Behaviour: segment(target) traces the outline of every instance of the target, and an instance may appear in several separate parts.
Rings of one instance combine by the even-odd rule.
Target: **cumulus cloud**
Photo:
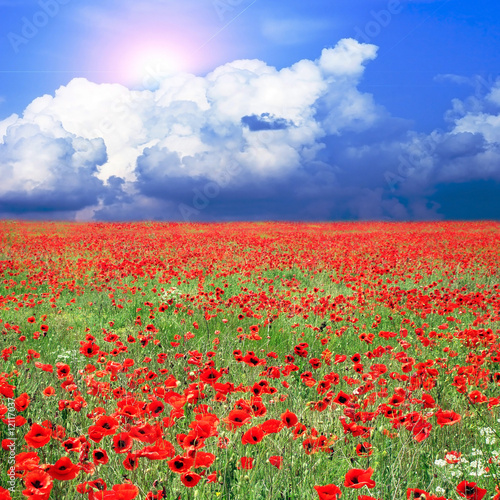
[[[131,90],[119,84],[96,84],[81,78],[31,102],[21,117],[14,115],[0,122],[0,175],[8,180],[0,189],[0,213],[35,213],[39,211],[70,214],[73,218],[128,219],[291,219],[372,218],[409,219],[449,217],[443,185],[500,181],[499,163],[500,123],[500,83],[492,85],[484,95],[475,95],[464,101],[455,100],[446,116],[449,130],[422,134],[411,131],[408,123],[390,116],[369,94],[358,90],[366,63],[376,58],[377,47],[346,38],[332,48],[324,49],[316,60],[303,60],[279,70],[259,60],[237,60],[218,67],[204,77],[183,73],[147,76],[147,90]]]
[[[91,204],[97,203],[99,194],[103,191],[103,183],[94,176],[97,166],[107,161],[104,143],[101,138],[90,140],[67,133],[58,122],[51,120],[30,121],[11,117],[0,145],[0,167],[2,182],[0,186],[0,212],[20,213],[42,211],[77,211]]]

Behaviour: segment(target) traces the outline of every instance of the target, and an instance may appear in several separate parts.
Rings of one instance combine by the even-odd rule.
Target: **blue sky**
[[[90,1],[68,0],[0,0],[2,19],[0,39],[0,216],[9,218],[99,220],[340,220],[500,219],[500,169],[500,4],[459,0],[317,0],[305,1],[219,0]]]

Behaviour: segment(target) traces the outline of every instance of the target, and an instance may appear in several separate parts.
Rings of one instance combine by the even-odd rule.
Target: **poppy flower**
[[[202,467],[207,468],[211,466],[214,462],[216,458],[214,454],[206,452],[198,451],[196,454],[195,458],[194,467],[197,468]]]
[[[9,451],[10,448],[15,446],[15,441],[7,438],[5,439],[3,439],[1,445],[2,449],[6,451]]]
[[[465,480],[458,484],[456,490],[459,495],[464,498],[468,500],[481,500],[487,494],[487,490],[478,487],[475,482],[469,482]]]
[[[331,401],[340,405],[344,405],[349,402],[351,397],[342,391],[338,391],[340,392],[336,395],[336,397]]]
[[[23,492],[24,495],[29,498],[35,498],[41,500],[45,500],[49,498],[53,485],[53,480],[51,476],[42,470],[34,470],[27,473],[24,479],[25,490]]]
[[[280,420],[274,419],[268,419],[259,426],[265,434],[271,434],[280,432],[284,427],[284,423]]]
[[[240,427],[249,422],[251,418],[250,414],[245,411],[241,410],[231,410],[227,418],[223,419],[229,429],[230,430],[234,430]]]
[[[170,442],[162,440],[158,440],[154,446],[145,447],[140,450],[136,453],[137,457],[144,457],[150,460],[163,460],[175,456],[175,448]]]
[[[256,444],[262,441],[265,435],[264,431],[262,430],[260,426],[254,426],[249,429],[243,434],[242,439],[242,444]]]
[[[281,456],[271,456],[269,459],[269,463],[279,469],[281,469],[283,464],[283,457]]]
[[[126,457],[123,462],[123,465],[126,470],[131,470],[129,471],[135,470],[138,468],[139,464],[139,457],[138,453],[132,453],[128,452]]]
[[[212,385],[213,384],[222,376],[222,373],[218,372],[215,368],[205,368],[200,374],[200,380],[206,384]]]
[[[115,493],[117,500],[131,500],[135,499],[138,495],[139,491],[138,487],[133,484],[129,483],[125,483],[123,484],[117,484],[112,487],[112,491]]]
[[[82,443],[79,438],[69,438],[67,439],[61,443],[67,452],[79,452],[81,449]]]
[[[15,408],[17,412],[21,412],[25,411],[28,407],[30,403],[30,398],[27,393],[23,393],[14,400],[14,402]]]
[[[108,416],[104,415],[97,420],[95,426],[103,428],[103,435],[105,436],[109,435],[113,435],[116,431],[119,425],[118,420],[113,417]]]
[[[42,392],[44,396],[49,397],[54,395],[55,393],[55,389],[51,386],[47,386]]]
[[[193,466],[194,462],[194,458],[185,457],[177,455],[168,462],[168,466],[173,472],[181,474],[189,471],[189,469]]]
[[[11,496],[9,490],[5,489],[2,487],[0,487],[0,500],[11,500],[12,497]]]
[[[182,440],[178,443],[185,449],[199,449],[205,447],[205,437],[200,437],[195,431],[191,431],[186,435],[178,435],[178,437],[183,436]]]
[[[324,486],[314,486],[314,488],[318,494],[320,500],[338,500],[342,494],[340,488],[334,484],[329,484]]]
[[[152,414],[152,416],[156,416],[160,414],[164,411],[165,406],[161,401],[155,400],[150,403],[147,408],[148,412]]]
[[[36,452],[21,452],[16,455],[16,471],[30,471],[38,468],[38,465],[40,461],[40,458]]]
[[[123,453],[127,453],[132,448],[133,444],[133,440],[127,432],[121,432],[113,437],[113,448],[115,452],[119,454]]]
[[[424,490],[423,490],[416,488],[410,488],[408,489],[407,490],[407,500],[412,500],[417,499],[426,500],[429,495],[429,493]]]
[[[193,472],[189,472],[181,475],[181,480],[184,485],[189,488],[196,486],[196,483],[197,485],[201,478],[202,477],[198,474]]]
[[[254,458],[250,457],[241,457],[240,462],[240,466],[237,468],[242,469],[249,470],[253,468],[253,464]]]
[[[106,450],[105,450],[101,448],[98,448],[93,451],[93,462],[95,465],[108,463],[109,459]]]
[[[297,423],[298,419],[295,413],[292,412],[287,409],[284,413],[281,414],[281,419],[284,424],[288,428],[294,427]]]
[[[488,402],[488,398],[479,391],[475,390],[468,394],[469,401],[473,404],[479,404]]]
[[[47,472],[53,479],[62,480],[72,480],[77,476],[80,471],[80,467],[77,465],[72,463],[68,457],[63,457],[57,460],[55,464],[48,467]]]
[[[33,448],[40,448],[46,445],[50,441],[52,434],[51,430],[34,423],[29,431],[25,435],[24,437],[28,445]]]
[[[158,424],[154,426],[148,423],[140,426],[135,426],[130,429],[129,434],[131,438],[145,443],[152,444],[158,439],[162,437],[162,431]]]
[[[366,486],[369,488],[375,487],[375,481],[371,479],[371,475],[372,475],[374,471],[371,467],[365,470],[361,469],[352,469],[346,474],[345,479],[344,486],[349,488],[353,488],[357,489]]]
[[[373,449],[371,444],[367,442],[363,442],[365,443],[359,443],[356,447],[356,452],[358,456],[365,456],[363,457],[371,456],[373,452]]]
[[[444,411],[440,409],[436,414],[437,420],[437,424],[441,427],[448,425],[453,425],[461,421],[461,416],[457,413],[453,411],[449,410]]]

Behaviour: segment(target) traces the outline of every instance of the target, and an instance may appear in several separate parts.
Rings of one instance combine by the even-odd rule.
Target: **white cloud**
[[[303,60],[279,70],[259,60],[239,60],[220,66],[205,77],[184,74],[166,75],[156,82],[156,90],[131,90],[119,84],[96,84],[82,78],[75,79],[55,92],[55,96],[45,95],[36,99],[27,107],[21,118],[14,116],[0,123],[0,133],[8,135],[5,144],[9,158],[8,164],[18,172],[4,189],[20,189],[23,184],[28,191],[45,186],[56,185],[56,177],[62,175],[63,158],[70,158],[64,148],[73,148],[67,171],[78,168],[81,143],[97,148],[104,143],[107,154],[107,162],[95,161],[93,175],[104,182],[112,176],[120,177],[141,190],[149,182],[165,182],[170,177],[202,177],[217,179],[224,175],[224,164],[236,161],[244,171],[246,179],[284,176],[311,161],[322,148],[322,138],[332,130],[339,131],[361,121],[372,121],[376,112],[370,97],[355,89],[365,63],[376,56],[376,47],[349,39],[340,41],[333,49],[325,49],[317,61]],[[261,116],[268,117],[267,128],[274,119],[281,124],[277,129],[258,130]],[[243,124],[245,116],[257,122],[257,130]],[[35,159],[37,150],[42,151],[40,159]],[[154,172],[155,178],[150,178],[146,172]],[[49,166],[53,163],[59,166],[54,170]],[[139,160],[142,169],[135,169]]]
[[[222,65],[203,77],[182,73],[165,75],[152,82],[151,89],[131,90],[119,84],[97,84],[79,77],[54,93],[34,99],[21,116],[13,115],[0,122],[0,177],[7,180],[0,189],[0,212],[36,209],[78,212],[77,218],[89,217],[96,209],[101,217],[150,217],[156,209],[168,218],[180,218],[176,209],[194,189],[225,189],[226,195],[217,198],[226,211],[247,206],[256,192],[264,202],[259,213],[269,218],[275,213],[283,219],[299,206],[304,216],[392,217],[403,218],[435,216],[437,207],[425,199],[438,182],[464,182],[471,179],[499,179],[500,135],[500,85],[493,86],[486,95],[455,102],[448,116],[450,131],[435,131],[431,134],[411,133],[374,102],[372,96],[357,89],[366,64],[376,57],[378,47],[344,38],[333,48],[324,49],[317,60],[301,60],[280,70],[259,60],[238,60]],[[396,190],[391,192],[384,178],[385,168],[397,176]],[[245,211],[230,213],[243,218]],[[282,200],[279,208],[272,200]]]

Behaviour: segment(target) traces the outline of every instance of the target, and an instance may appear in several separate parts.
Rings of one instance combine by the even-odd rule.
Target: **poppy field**
[[[81,223],[0,221],[0,499],[35,499],[130,500],[191,499],[454,500],[500,500],[500,224],[495,222],[393,223]]]

